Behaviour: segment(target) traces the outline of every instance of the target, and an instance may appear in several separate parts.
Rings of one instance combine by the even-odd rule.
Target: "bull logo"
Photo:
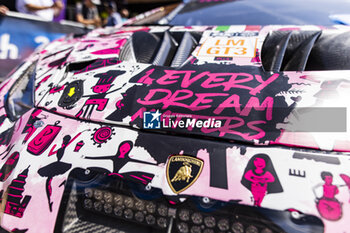
[[[180,181],[180,180],[182,181],[186,180],[187,184],[189,182],[190,178],[194,177],[191,175],[192,171],[192,167],[188,162],[184,162],[182,167],[177,171],[175,175],[172,179],[171,182]]]
[[[183,155],[175,155],[168,158],[167,169],[167,180],[169,185],[173,192],[177,194],[185,190],[191,186],[198,178],[202,170],[203,166],[203,161],[197,158],[191,156]]]

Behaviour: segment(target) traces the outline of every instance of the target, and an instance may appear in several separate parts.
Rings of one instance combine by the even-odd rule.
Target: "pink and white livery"
[[[270,223],[251,224],[233,211],[209,216],[207,212],[216,213],[223,206],[252,206],[251,211],[274,211],[291,214],[294,223],[303,227],[300,219],[313,219],[314,229],[309,232],[349,232],[350,206],[350,138],[347,109],[350,105],[350,70],[314,70],[302,59],[308,48],[308,57],[314,56],[319,42],[333,36],[350,33],[350,28],[306,26],[127,26],[95,30],[79,38],[69,37],[55,41],[35,52],[0,85],[0,162],[1,226],[11,232],[45,233],[52,232],[129,232],[113,225],[114,220],[152,226],[162,232],[245,232],[296,232],[308,232],[296,228],[292,230],[270,217]],[[151,190],[160,190],[164,201],[157,210],[154,222],[146,210],[137,212],[143,206],[127,207],[133,202],[142,201],[142,196],[135,194],[133,199],[126,199],[118,210],[118,194],[113,193],[117,186],[106,185],[108,191],[99,191],[99,183],[71,183],[74,171],[81,169],[85,175],[95,172],[100,177]],[[76,202],[82,201],[84,207],[77,210],[78,214],[67,217],[65,206],[70,206],[68,196],[76,195]],[[186,202],[196,203],[190,208],[188,220],[180,212]],[[73,227],[81,221],[91,222],[84,227]],[[83,219],[84,211],[89,211],[90,220]],[[161,207],[168,211],[163,216]]]

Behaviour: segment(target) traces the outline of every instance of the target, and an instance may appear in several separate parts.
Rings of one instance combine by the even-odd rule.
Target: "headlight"
[[[34,106],[34,93],[35,77],[35,73],[36,63],[25,63],[19,67],[17,71],[12,76],[20,76],[13,85],[8,93],[5,97],[5,106],[8,116],[10,120],[14,121]]]

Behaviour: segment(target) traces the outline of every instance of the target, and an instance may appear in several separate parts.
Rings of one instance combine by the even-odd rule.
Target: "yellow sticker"
[[[75,93],[75,87],[71,87],[73,88],[70,88],[68,95],[70,97],[72,97]]]

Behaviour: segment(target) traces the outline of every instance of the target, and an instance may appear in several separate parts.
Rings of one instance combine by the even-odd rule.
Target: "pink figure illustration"
[[[325,171],[321,173],[321,178],[324,180],[324,184],[320,184],[315,187],[314,186],[314,190],[319,187],[322,186],[323,190],[323,195],[321,198],[317,198],[316,202],[316,206],[321,216],[326,219],[334,221],[339,220],[342,216],[342,203],[339,202],[335,197],[339,192],[338,186],[333,184],[333,177],[332,173]]]
[[[262,202],[264,198],[267,193],[272,193],[283,192],[283,189],[280,183],[276,173],[274,169],[270,158],[265,154],[256,154],[250,159],[246,168],[243,176],[241,182],[245,187],[251,191],[254,199],[254,205],[260,207]]]

